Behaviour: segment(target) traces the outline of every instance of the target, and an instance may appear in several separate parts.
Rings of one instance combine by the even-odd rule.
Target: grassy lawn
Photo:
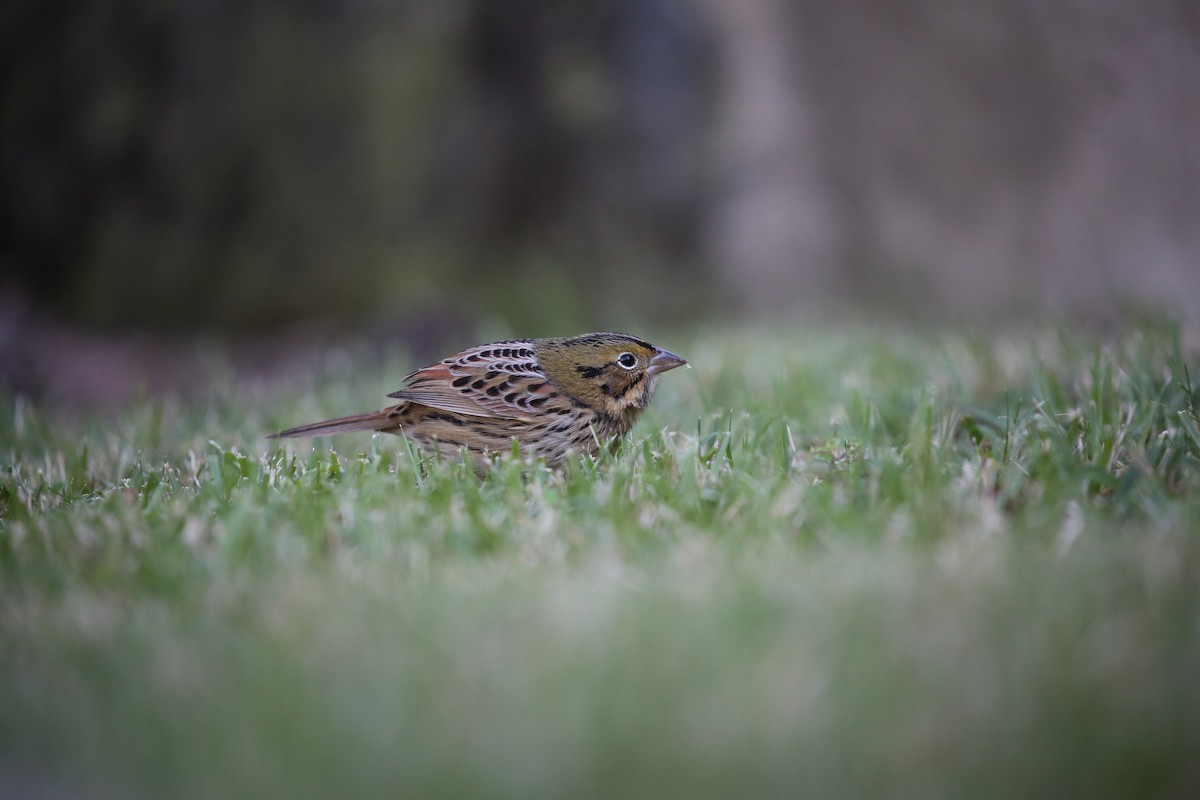
[[[290,798],[475,796],[492,798],[835,797],[1196,797],[1200,779],[1200,362],[1170,325],[1141,321],[1104,336],[1046,330],[992,336],[954,332],[794,329],[646,336],[690,359],[695,369],[666,374],[653,408],[618,454],[559,473],[503,464],[481,483],[463,463],[432,463],[393,438],[360,434],[277,446],[262,434],[296,423],[373,408],[415,363],[402,357],[381,366],[354,354],[313,354],[313,371],[283,387],[214,373],[211,393],[182,402],[148,400],[102,416],[56,410],[5,396],[0,404],[0,797]]]

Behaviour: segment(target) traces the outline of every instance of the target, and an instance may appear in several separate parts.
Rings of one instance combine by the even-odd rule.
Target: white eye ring
[[[616,361],[617,365],[626,370],[632,370],[638,365],[638,359],[634,354],[627,352],[623,352],[618,357]]]

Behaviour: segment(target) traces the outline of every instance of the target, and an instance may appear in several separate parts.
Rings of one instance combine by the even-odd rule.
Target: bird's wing
[[[539,368],[529,341],[518,340],[475,347],[406,376],[404,387],[388,396],[447,411],[471,416],[518,419],[530,418],[538,413],[539,406],[554,391]]]

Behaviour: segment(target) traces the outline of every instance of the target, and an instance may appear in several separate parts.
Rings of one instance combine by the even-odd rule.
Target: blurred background
[[[953,322],[1049,316],[1103,321],[1132,309],[1200,317],[1200,4],[1187,0],[824,2],[820,0],[508,0],[289,0],[60,0],[10,0],[0,12],[3,202],[0,229],[0,380],[23,392],[51,391],[63,372],[84,376],[56,392],[86,391],[96,379],[160,360],[147,380],[180,367],[171,342],[198,333],[262,340],[306,326],[467,345],[480,328],[524,335],[563,334],[591,328],[688,326],[761,316],[806,317],[835,309]],[[46,366],[73,358],[82,362],[66,370]]]

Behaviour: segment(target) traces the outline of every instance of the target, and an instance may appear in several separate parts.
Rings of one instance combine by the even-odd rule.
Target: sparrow
[[[514,440],[520,457],[541,458],[550,466],[561,465],[573,453],[597,455],[602,446],[613,444],[630,430],[650,402],[662,373],[688,363],[683,358],[626,333],[598,332],[566,338],[514,339],[475,346],[405,376],[402,388],[388,395],[401,402],[380,410],[303,425],[274,434],[268,438],[310,437],[361,431],[378,431],[405,436],[429,453],[453,458],[463,451],[479,472],[485,471],[495,456],[512,453]]]

